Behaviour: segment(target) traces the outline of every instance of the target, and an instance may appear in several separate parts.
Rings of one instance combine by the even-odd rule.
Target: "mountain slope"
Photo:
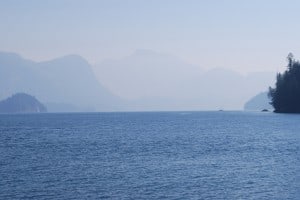
[[[187,63],[174,56],[165,54],[160,54],[150,50],[136,50],[132,55],[118,60],[107,60],[95,66],[95,72],[98,78],[105,86],[116,94],[122,97],[133,100],[146,97],[153,97],[158,98],[167,96],[172,98],[176,96],[178,90],[190,84],[190,78],[196,78],[197,74],[203,72],[198,67]]]
[[[30,95],[23,93],[17,93],[8,98],[4,100],[0,101],[0,113],[34,113],[47,112],[47,110],[45,106],[41,103],[34,97]]]
[[[37,63],[22,58],[16,54],[6,53],[0,52],[0,82],[1,92],[0,97],[4,98],[16,92],[24,92],[29,93],[35,96],[39,99],[44,102],[64,104],[71,104],[82,109],[80,111],[91,110],[97,110],[102,111],[118,109],[121,100],[102,86],[94,75],[91,66],[84,59],[79,56],[73,55],[63,57],[50,61]]]
[[[44,62],[39,63],[24,59],[16,54],[0,52],[0,98],[5,98],[13,93],[22,92],[32,94],[46,104],[50,111],[119,111],[126,110],[130,111],[157,110],[217,110],[221,109],[232,110],[243,109],[244,103],[260,91],[264,90],[274,83],[275,72],[253,73],[245,76],[230,70],[218,68],[206,71],[194,65],[189,64],[172,55],[161,54],[147,50],[139,50],[130,56],[117,60],[105,60],[93,68],[101,84],[98,81],[88,62],[78,55],[71,55]]]
[[[97,64],[94,68],[96,74],[101,83],[111,90],[111,91],[120,96],[134,101],[135,108],[150,110],[196,110],[243,109],[244,104],[249,98],[273,85],[274,79],[276,74],[272,72],[260,72],[243,75],[227,69],[217,68],[210,70],[204,70],[197,66],[189,64],[174,56],[163,54],[148,50],[138,50],[131,55],[122,59],[114,60],[107,60]]]

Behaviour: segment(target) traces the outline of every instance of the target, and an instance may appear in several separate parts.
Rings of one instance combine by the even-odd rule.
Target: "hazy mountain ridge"
[[[197,66],[189,64],[174,56],[163,54],[148,50],[138,50],[132,54],[122,59],[114,60],[110,59],[96,65],[94,68],[96,74],[101,83],[113,92],[118,95],[128,99],[134,100],[136,106],[154,108],[155,106],[159,110],[168,108],[172,110],[204,110],[227,109],[243,109],[244,103],[259,92],[265,90],[275,82],[276,72],[257,72],[246,75],[242,75],[234,71],[221,68],[217,68],[210,70],[205,70]],[[163,99],[160,103],[156,99]]]
[[[203,71],[196,66],[188,64],[174,56],[165,54],[160,54],[150,50],[137,50],[130,56],[116,60],[106,60],[94,67],[96,75],[102,84],[118,95],[128,99],[134,100],[147,97],[151,98],[155,97],[156,98],[168,96],[173,98],[176,93],[176,88],[183,87],[188,83],[190,83],[192,77],[196,75],[193,71]]]
[[[120,99],[101,86],[94,74],[91,67],[88,62],[79,56],[73,55],[67,56],[44,62],[35,62],[24,59],[16,54],[0,52],[0,70],[1,90],[0,98],[4,98],[16,92],[23,92],[31,94],[35,96],[43,102],[48,102],[58,104],[63,104],[67,105],[71,104],[79,108],[77,110],[85,111],[89,108],[88,110],[101,110],[101,111],[118,109],[118,105],[122,102]]]
[[[243,109],[244,103],[260,91],[266,90],[275,81],[275,73],[267,72],[252,73],[245,76],[230,70],[219,68],[208,70],[187,63],[175,56],[159,53],[149,50],[137,50],[133,55],[117,60],[107,60],[93,67],[82,57],[75,55],[70,55],[43,62],[36,62],[24,59],[16,54],[0,52],[0,78],[1,88],[0,98],[5,98],[16,92],[24,92],[34,95],[48,106],[50,111],[130,111],[173,110],[216,110],[220,109],[233,110]]]

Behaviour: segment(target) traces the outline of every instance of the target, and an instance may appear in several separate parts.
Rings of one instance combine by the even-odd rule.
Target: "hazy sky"
[[[285,64],[285,58],[289,52],[293,52],[300,59],[300,44],[299,40],[300,32],[299,20],[300,16],[300,1],[275,0],[151,0],[51,0],[2,0],[0,4],[0,50],[16,52],[26,57],[36,60],[44,60],[67,54],[80,54],[93,64],[107,58],[119,58],[129,55],[136,49],[150,49],[156,51],[175,55],[191,63],[196,64],[204,68],[222,67],[234,69],[242,72],[262,70],[281,70]]]

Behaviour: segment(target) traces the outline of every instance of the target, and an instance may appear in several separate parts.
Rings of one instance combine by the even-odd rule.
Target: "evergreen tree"
[[[278,73],[277,76],[277,80],[274,88],[269,87],[269,96],[271,99],[271,104],[274,108],[274,112],[283,113],[300,113],[300,65],[299,61],[296,61],[291,53],[290,53],[287,58],[288,62],[287,70],[283,73]]]

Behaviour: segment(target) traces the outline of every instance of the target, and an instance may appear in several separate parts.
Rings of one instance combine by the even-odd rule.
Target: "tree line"
[[[276,79],[276,83],[274,88],[270,87],[268,95],[271,100],[270,104],[274,107],[274,112],[281,113],[300,113],[300,64],[298,60],[295,60],[293,54],[290,53],[287,58],[288,64],[286,71],[282,73],[278,73]]]

